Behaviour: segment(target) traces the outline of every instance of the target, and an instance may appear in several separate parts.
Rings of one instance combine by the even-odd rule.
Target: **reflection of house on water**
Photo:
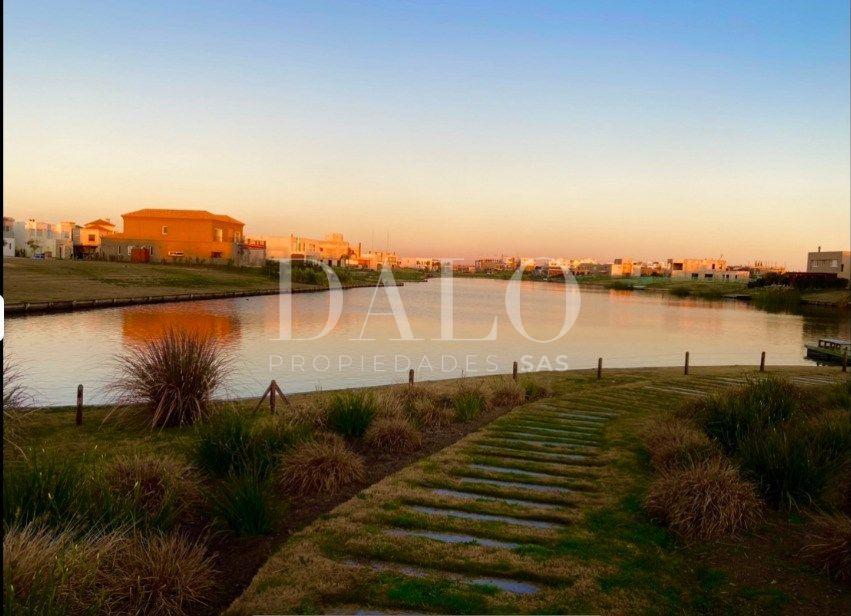
[[[209,335],[222,342],[233,342],[241,336],[241,327],[239,319],[235,314],[218,312],[203,308],[200,302],[196,302],[187,309],[161,309],[126,309],[122,311],[122,334],[125,343],[135,343],[148,341],[160,337],[168,328],[202,335]]]

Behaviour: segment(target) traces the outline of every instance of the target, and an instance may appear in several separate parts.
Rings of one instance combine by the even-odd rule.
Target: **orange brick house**
[[[216,214],[201,210],[159,209],[147,208],[123,214],[124,228],[122,232],[102,238],[101,252],[107,258],[113,260],[134,260],[166,262],[185,262],[198,261],[252,265],[261,265],[265,260],[265,244],[245,239],[243,235],[244,223],[226,215]]]

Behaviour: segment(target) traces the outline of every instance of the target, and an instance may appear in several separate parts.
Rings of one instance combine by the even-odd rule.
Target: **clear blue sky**
[[[763,258],[801,267],[808,248],[849,248],[849,2],[49,2],[11,0],[5,3],[4,200],[10,216],[83,221],[147,206],[207,208],[244,219],[249,233],[316,234],[340,230],[353,239],[383,245],[389,229],[393,248],[407,255],[471,256],[501,252],[533,255],[654,258],[723,255],[733,260]]]

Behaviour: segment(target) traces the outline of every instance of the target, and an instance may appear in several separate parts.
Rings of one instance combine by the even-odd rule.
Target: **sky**
[[[580,2],[406,2],[270,2],[52,2],[8,0],[4,5],[4,213],[15,217],[84,222],[146,207],[194,208],[229,214],[245,222],[247,234],[320,236],[338,230],[351,240],[407,256],[473,257],[502,254],[649,259],[722,256],[735,263],[760,259],[803,269],[807,250],[849,249],[851,238],[849,63],[849,2],[833,2]]]

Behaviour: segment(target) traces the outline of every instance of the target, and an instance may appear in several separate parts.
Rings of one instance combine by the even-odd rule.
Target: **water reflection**
[[[155,310],[145,310],[134,307],[121,312],[122,331],[124,343],[134,344],[157,338],[170,328],[198,335],[211,336],[219,340],[231,343],[237,342],[240,336],[240,321],[237,313],[233,312],[221,313],[205,307],[203,302],[197,302],[191,311],[171,309]]]

